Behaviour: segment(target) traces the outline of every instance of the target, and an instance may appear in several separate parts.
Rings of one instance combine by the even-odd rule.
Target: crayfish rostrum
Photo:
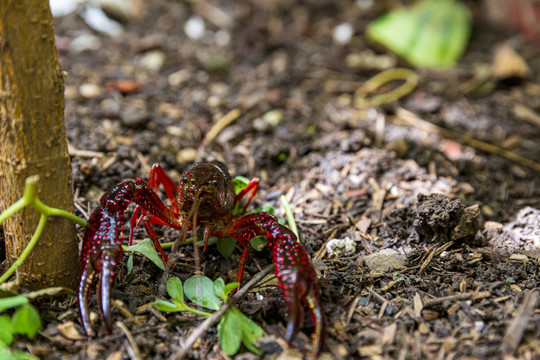
[[[258,212],[242,215],[232,215],[232,209],[249,192],[246,208],[258,187],[258,179],[252,179],[244,190],[236,195],[231,185],[232,179],[224,164],[217,162],[201,162],[191,165],[183,174],[177,186],[158,164],[153,165],[148,184],[140,178],[126,180],[107,191],[100,199],[100,204],[91,214],[84,236],[81,257],[81,275],[79,287],[79,306],[82,323],[87,334],[91,335],[88,311],[88,301],[91,285],[96,276],[100,277],[97,293],[97,302],[107,331],[111,333],[110,294],[117,264],[120,259],[125,210],[131,202],[135,207],[130,222],[130,246],[133,239],[133,231],[138,225],[142,224],[166,265],[169,261],[161,246],[157,235],[151,225],[166,225],[184,232],[191,230],[195,232],[197,227],[203,228],[205,245],[210,235],[220,238],[235,238],[244,248],[240,260],[237,281],[241,282],[245,264],[250,251],[250,239],[261,235],[265,236],[273,254],[274,271],[288,307],[288,320],[285,338],[290,345],[303,320],[303,303],[309,308],[315,328],[314,353],[318,355],[323,345],[326,325],[315,270],[308,253],[292,231],[278,222],[276,217],[265,212]],[[161,185],[171,204],[167,206],[156,193]]]

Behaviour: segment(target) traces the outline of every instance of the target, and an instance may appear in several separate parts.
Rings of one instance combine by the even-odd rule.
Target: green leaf
[[[4,298],[0,299],[0,312],[2,312],[6,310],[7,309],[17,307],[28,303],[28,299],[26,297],[22,296],[11,296],[13,297]]]
[[[231,185],[237,195],[243,190],[246,188],[250,180],[248,178],[241,176],[236,176],[233,180]]]
[[[3,315],[1,316],[0,317],[0,347],[3,343],[3,345],[10,345],[13,340],[13,328],[11,322],[11,318],[7,315]]]
[[[235,308],[230,308],[224,315],[219,323],[217,327],[218,335],[218,339],[220,344],[223,351],[230,356],[235,355],[238,351],[242,342],[243,332],[237,313]]]
[[[233,238],[222,238],[217,240],[217,248],[219,252],[220,252],[222,256],[226,257],[230,256],[233,252],[235,248],[237,241]]]
[[[184,305],[176,302],[174,303],[162,300],[157,300],[153,302],[152,301],[152,306],[158,310],[160,311],[167,312],[176,312],[183,311],[184,309],[182,305]]]
[[[266,239],[266,236],[263,235],[252,238],[250,241],[252,248],[256,250],[257,251],[261,251],[267,246],[268,242]]]
[[[265,333],[263,329],[250,319],[244,314],[235,308],[234,308],[230,310],[234,310],[238,312],[237,316],[241,323],[243,335],[242,342],[246,348],[255,354],[259,355],[263,354],[252,344],[265,335]]]
[[[162,270],[166,270],[165,269],[162,258],[158,253],[153,244],[150,238],[145,238],[145,239],[134,245],[126,247],[123,251],[133,252],[137,252],[145,256],[157,266]]]
[[[240,285],[240,283],[238,282],[234,282],[226,284],[223,290],[224,299],[227,299],[229,295],[233,290],[237,289]]]
[[[166,286],[168,294],[176,301],[183,304],[184,302],[182,284],[180,279],[176,277],[172,277],[167,280]]]
[[[213,289],[213,282],[208,277],[200,275],[195,275],[186,280],[184,284],[184,292],[187,297],[192,301],[199,305],[212,310],[218,310],[220,307],[222,302],[220,298],[215,295]]]
[[[221,278],[219,278],[215,280],[213,286],[213,291],[216,296],[223,298],[223,293],[225,285],[224,280]]]
[[[132,271],[133,267],[133,253],[134,252],[130,253],[129,258],[128,256],[127,267],[127,271],[130,272]]]
[[[12,317],[12,325],[15,333],[25,334],[31,339],[36,335],[41,326],[41,321],[38,314],[36,309],[30,304],[25,304],[16,310]]]
[[[451,67],[462,55],[467,45],[470,33],[470,14],[467,7],[459,1],[451,0],[422,0],[409,7],[403,7],[386,14],[369,24],[366,32],[369,37],[385,46],[403,58],[416,67]]]

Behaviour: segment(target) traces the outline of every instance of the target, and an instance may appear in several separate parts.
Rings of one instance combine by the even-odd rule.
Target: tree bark
[[[55,45],[52,19],[48,0],[0,0],[0,209],[5,209],[19,199],[23,194],[25,178],[32,175],[40,175],[38,196],[45,204],[73,212],[73,200],[71,170],[65,134],[64,115],[64,86]],[[50,217],[38,243],[27,260],[17,271],[17,277],[23,287],[32,289],[54,286],[75,287],[79,274],[77,241],[74,224],[65,218]],[[5,238],[8,262],[12,263],[19,255],[29,241],[37,225],[39,214],[34,208],[26,208],[4,222]]]

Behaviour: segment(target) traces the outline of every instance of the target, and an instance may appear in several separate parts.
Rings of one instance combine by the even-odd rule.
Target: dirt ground
[[[540,115],[540,58],[536,49],[513,34],[476,22],[467,52],[456,68],[442,71],[417,71],[421,82],[411,94],[391,104],[360,109],[353,106],[354,92],[370,77],[381,71],[381,62],[396,60],[363,37],[366,25],[387,9],[382,1],[365,10],[359,2],[341,0],[219,1],[184,2],[159,0],[139,3],[134,11],[117,13],[123,31],[114,37],[88,27],[80,10],[54,19],[61,65],[66,72],[66,124],[72,162],[78,216],[87,217],[103,192],[126,177],[147,177],[151,164],[158,162],[176,181],[187,166],[195,160],[221,160],[236,175],[261,178],[261,187],[252,206],[273,205],[282,214],[278,196],[285,194],[292,205],[302,240],[317,266],[328,328],[323,358],[346,359],[540,359],[540,304],[538,300],[540,251],[540,172],[492,151],[483,151],[467,140],[424,128],[422,119],[443,128],[498,147],[534,162],[540,162]],[[108,338],[96,318],[94,327],[101,336],[91,339],[83,337],[75,298],[59,298],[36,303],[45,324],[34,342],[18,338],[15,345],[45,359],[73,358],[88,359],[169,358],[180,350],[185,339],[203,320],[183,313],[163,316],[142,306],[154,300],[161,271],[139,256],[131,273],[121,266],[112,296],[119,301],[112,315],[126,326],[127,332],[117,328]],[[278,288],[270,287],[245,296],[237,306],[270,334],[261,343],[264,359],[310,357],[313,326],[308,315],[295,344],[296,351],[287,351],[283,339],[287,315],[283,298]],[[496,46],[509,40],[531,68],[530,80],[511,83],[492,83],[489,89],[472,87],[478,67],[490,65]],[[202,271],[210,277],[234,281],[241,251],[237,250],[227,259],[211,246],[201,257]],[[188,351],[188,359],[226,359],[217,342],[216,329],[212,328]],[[185,246],[174,256],[180,263],[173,272],[184,280],[194,273],[193,247]],[[247,281],[272,261],[269,249],[252,254],[244,277]],[[207,26],[200,39],[188,38],[183,26],[196,14]],[[345,21],[353,25],[354,35],[347,45],[333,41],[333,29]],[[236,108],[240,115],[210,140],[207,135],[219,120]],[[348,66],[348,55],[367,57],[370,50],[380,57],[358,69]],[[158,229],[165,238],[174,240],[178,232]],[[242,350],[236,359],[259,358]],[[346,243],[349,247],[335,253],[335,246]],[[97,314],[97,304],[92,296],[90,309]]]

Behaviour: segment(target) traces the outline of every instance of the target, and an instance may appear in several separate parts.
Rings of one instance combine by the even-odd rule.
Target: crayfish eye
[[[187,184],[189,180],[190,179],[186,176],[184,176],[181,181],[182,181],[183,184]]]
[[[218,185],[218,180],[217,179],[213,179],[212,181],[211,179],[211,185],[216,186]]]

